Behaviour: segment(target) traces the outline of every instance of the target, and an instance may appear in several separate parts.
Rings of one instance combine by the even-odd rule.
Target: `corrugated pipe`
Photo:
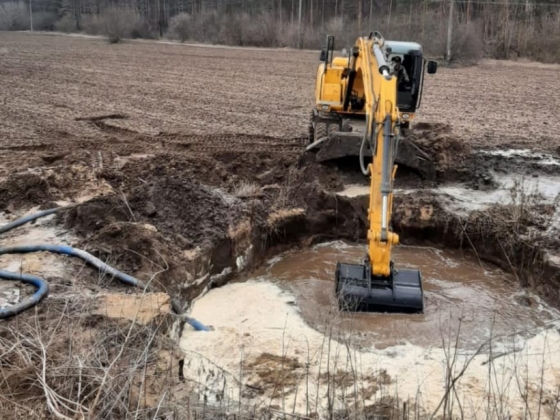
[[[31,284],[37,288],[36,292],[31,296],[19,303],[5,308],[0,308],[0,319],[2,319],[14,316],[36,305],[37,303],[48,295],[49,289],[48,284],[42,279],[32,275],[15,273],[8,271],[0,270],[0,278],[17,281],[21,281],[28,284]]]
[[[0,248],[0,255],[9,254],[40,252],[44,251],[66,255],[80,258],[96,268],[103,273],[109,274],[123,282],[138,287],[145,287],[140,281],[106,264],[97,258],[87,252],[64,245],[53,245],[48,244],[44,245],[18,246],[14,247]],[[0,270],[0,277],[7,280],[22,281],[37,287],[37,291],[31,296],[18,304],[5,308],[0,308],[0,319],[10,317],[18,314],[27,309],[31,308],[48,295],[49,288],[45,280],[35,276]],[[54,208],[30,215],[0,227],[0,235],[24,224],[55,213],[62,208]]]
[[[56,212],[62,208],[60,207],[55,208],[43,211],[27,216],[5,225],[0,227],[0,235],[22,225],[40,218],[48,216]]]
[[[106,264],[97,258],[85,251],[64,245],[54,245],[46,244],[42,245],[19,246],[0,248],[0,255],[39,252],[48,252],[72,256],[80,258],[96,268],[103,273],[109,274],[116,278],[122,282],[137,287],[144,287],[144,284],[135,278],[120,271]],[[8,280],[21,281],[28,284],[31,284],[37,288],[35,293],[20,303],[4,308],[0,308],[0,319],[11,317],[16,315],[36,305],[44,298],[48,295],[49,289],[47,282],[42,278],[32,275],[16,273],[8,271],[0,270],[0,278]],[[0,235],[24,224],[55,213],[63,207],[59,207],[36,213],[17,220],[0,227]],[[190,324],[196,331],[211,331],[208,327],[193,318],[186,317],[186,322]]]

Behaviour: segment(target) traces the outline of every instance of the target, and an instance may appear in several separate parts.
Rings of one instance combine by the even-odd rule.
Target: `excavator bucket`
[[[370,265],[366,263],[362,265],[358,264],[347,264],[338,262],[335,274],[335,292],[338,299],[340,309],[352,311],[383,312],[417,313],[423,311],[423,291],[420,271],[407,269],[393,270],[393,274],[387,278],[377,278],[371,275]]]
[[[335,132],[329,133],[327,137],[323,139],[323,142],[315,148],[319,150],[316,155],[316,161],[323,162],[348,157],[358,157],[360,154],[360,150],[363,139],[363,133],[357,132],[342,132],[339,131]],[[363,152],[363,156],[371,159],[371,150],[367,144]],[[308,149],[312,149],[310,146]]]

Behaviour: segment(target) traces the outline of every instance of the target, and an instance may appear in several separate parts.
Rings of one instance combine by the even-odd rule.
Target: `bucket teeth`
[[[369,267],[365,264],[353,264],[337,263],[335,285],[335,291],[341,310],[374,312],[393,312],[414,313],[423,311],[423,292],[420,270],[395,270],[390,277],[382,278],[371,276]]]

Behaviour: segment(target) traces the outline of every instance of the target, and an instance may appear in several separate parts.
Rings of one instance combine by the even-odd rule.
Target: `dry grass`
[[[255,183],[252,183],[244,181],[235,187],[234,191],[234,195],[241,198],[248,198],[261,197],[263,194],[262,187]]]
[[[12,321],[3,323],[0,327],[0,352],[2,359],[0,366],[0,413],[10,413],[9,418],[49,418],[54,417],[63,419],[108,418],[152,418],[157,410],[162,414],[175,410],[170,407],[173,395],[170,391],[178,377],[177,359],[173,344],[164,336],[169,324],[169,317],[157,316],[144,325],[139,320],[140,307],[132,319],[111,319],[96,313],[96,305],[94,297],[68,296],[50,297],[34,314],[31,310]],[[140,299],[150,295],[140,294]]]
[[[288,208],[290,209],[283,208],[285,209],[280,209],[273,212],[268,215],[267,223],[270,228],[273,229],[277,227],[277,225],[281,224],[293,219],[303,217],[305,214],[305,210],[302,208]]]

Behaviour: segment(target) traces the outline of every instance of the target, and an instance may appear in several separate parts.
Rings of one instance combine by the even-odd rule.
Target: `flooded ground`
[[[447,374],[458,375],[456,396],[463,401],[469,400],[474,409],[490,399],[500,403],[508,413],[516,413],[533,406],[532,396],[553,395],[560,384],[560,341],[558,312],[539,301],[537,297],[520,291],[513,278],[500,271],[457,253],[428,248],[398,247],[393,255],[397,266],[418,268],[422,271],[425,293],[425,313],[413,315],[339,313],[333,299],[335,261],[360,262],[366,247],[333,242],[292,252],[273,259],[247,280],[212,290],[193,305],[192,316],[212,327],[212,332],[196,332],[186,328],[180,345],[187,352],[185,375],[200,385],[201,394],[213,401],[243,398],[259,404],[285,405],[302,414],[332,410],[333,397],[341,407],[356,403],[373,403],[388,396],[416,400],[425,411],[435,410],[445,394]],[[334,386],[341,395],[330,397],[328,391]],[[529,387],[533,392],[525,402],[522,397]],[[499,383],[494,385],[488,369]]]
[[[410,343],[424,346],[441,342],[442,336],[448,336],[449,331],[457,331],[460,323],[465,347],[474,348],[489,338],[490,334],[501,335],[514,331],[531,330],[554,318],[557,313],[540,302],[538,298],[520,291],[515,278],[487,264],[483,265],[473,257],[464,255],[459,251],[442,250],[423,247],[398,247],[393,251],[396,268],[420,268],[423,280],[425,310],[423,314],[338,313],[334,292],[334,270],[337,261],[360,264],[366,252],[365,246],[349,245],[341,241],[320,245],[306,250],[298,250],[273,260],[255,275],[261,279],[275,283],[295,294],[303,319],[322,332],[332,322],[342,330],[355,332],[364,346],[373,345],[378,348],[383,348],[396,344]]]

